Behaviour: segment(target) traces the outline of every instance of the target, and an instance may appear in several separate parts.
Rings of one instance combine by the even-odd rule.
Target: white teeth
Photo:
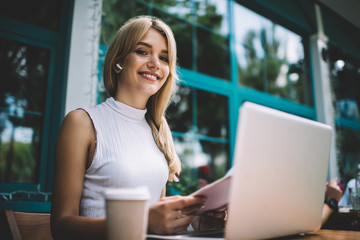
[[[153,75],[147,74],[142,74],[143,76],[154,79],[155,80],[157,80],[157,77]]]

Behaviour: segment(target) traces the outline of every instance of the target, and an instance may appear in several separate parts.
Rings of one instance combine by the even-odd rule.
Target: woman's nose
[[[160,67],[160,59],[158,57],[154,56],[152,56],[149,60],[147,64],[148,67],[150,68],[159,69]]]

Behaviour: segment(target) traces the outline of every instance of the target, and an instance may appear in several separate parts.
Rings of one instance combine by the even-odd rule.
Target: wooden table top
[[[281,239],[292,239],[313,240],[351,240],[360,239],[360,231],[352,231],[338,230],[320,229],[320,230],[313,233],[309,233],[302,235],[291,236],[280,238]]]

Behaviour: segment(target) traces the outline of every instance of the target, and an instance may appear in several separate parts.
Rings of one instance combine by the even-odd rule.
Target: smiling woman
[[[158,18],[143,16],[132,19],[123,25],[115,35],[106,55],[104,65],[104,84],[110,96],[105,102],[93,107],[74,110],[65,117],[58,138],[55,155],[55,164],[51,219],[53,236],[57,239],[102,239],[106,237],[104,194],[105,188],[128,188],[146,186],[150,192],[148,223],[148,233],[174,233],[186,230],[195,213],[202,205],[204,199],[188,196],[165,197],[165,184],[169,181],[176,181],[181,169],[181,163],[175,151],[172,136],[164,114],[174,90],[175,82],[178,78],[176,72],[176,44],[171,29]]]
[[[117,60],[124,70],[117,70],[119,77],[115,98],[126,104],[139,109],[144,109],[147,101],[149,97],[156,93],[165,83],[169,75],[169,69],[167,45],[165,38],[161,35],[159,31],[154,29],[149,29],[148,31],[135,47],[134,51],[130,52],[124,59]]]

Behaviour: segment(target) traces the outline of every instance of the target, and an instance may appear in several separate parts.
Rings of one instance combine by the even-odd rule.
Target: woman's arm
[[[79,216],[79,210],[80,200],[82,192],[84,175],[87,167],[91,162],[95,147],[95,134],[92,122],[86,112],[82,110],[76,110],[66,115],[59,133],[55,153],[55,160],[54,177],[51,212],[51,228],[54,239],[105,239],[105,219],[101,218],[92,218]]]

